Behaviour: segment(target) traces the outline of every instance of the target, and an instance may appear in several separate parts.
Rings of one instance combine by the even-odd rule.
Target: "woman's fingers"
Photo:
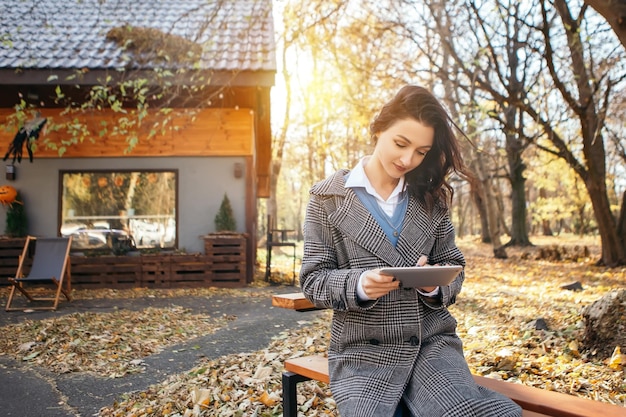
[[[378,270],[372,270],[366,274],[362,283],[362,287],[368,297],[373,298],[379,298],[387,294],[391,291],[399,288],[399,282],[395,280],[393,276],[380,274]]]

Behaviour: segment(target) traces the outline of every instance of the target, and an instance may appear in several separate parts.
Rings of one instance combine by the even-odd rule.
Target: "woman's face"
[[[413,119],[404,119],[396,122],[387,129],[377,134],[377,140],[373,155],[378,159],[381,166],[386,173],[392,178],[397,179],[419,166],[423,161],[426,153],[432,149],[434,138],[434,128],[425,125]]]

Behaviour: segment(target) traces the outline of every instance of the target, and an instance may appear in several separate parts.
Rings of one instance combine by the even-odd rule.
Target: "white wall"
[[[236,219],[239,232],[245,232],[245,175],[237,180],[233,174],[235,162],[240,162],[245,167],[245,157],[200,157],[156,158],[91,158],[39,159],[35,158],[32,164],[27,159],[16,165],[16,181],[5,180],[4,169],[0,171],[0,185],[11,185],[20,192],[27,212],[30,234],[38,236],[58,236],[59,227],[58,220],[60,181],[59,170],[103,170],[178,169],[178,249],[185,249],[188,253],[203,252],[204,244],[200,236],[215,231],[214,218],[226,193],[231,203]],[[3,235],[5,228],[5,216],[1,215],[0,230]]]

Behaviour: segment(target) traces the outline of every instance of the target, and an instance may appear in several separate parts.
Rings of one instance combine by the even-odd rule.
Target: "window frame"
[[[65,203],[65,175],[80,174],[90,174],[96,176],[100,174],[106,174],[113,177],[117,174],[126,175],[133,173],[146,174],[154,173],[156,174],[171,173],[173,177],[174,196],[173,213],[164,214],[174,221],[173,241],[168,240],[165,245],[157,244],[153,245],[137,242],[134,238],[136,234],[131,232],[130,224],[131,220],[145,219],[155,215],[136,215],[132,213],[121,213],[117,215],[107,214],[97,214],[90,216],[75,216],[70,219],[86,220],[91,218],[103,221],[107,219],[119,220],[120,224],[125,222],[129,226],[127,234],[133,237],[129,244],[122,252],[126,252],[131,249],[148,250],[174,250],[178,247],[180,226],[178,216],[179,192],[179,169],[170,168],[144,168],[140,169],[65,169],[59,170],[59,177],[57,233],[63,236],[62,229],[67,221]],[[107,246],[87,247],[73,243],[72,251],[86,251],[111,250],[116,253],[114,243],[118,240],[111,240],[108,236],[116,236],[116,239],[125,232],[112,227],[108,228],[111,232],[104,233],[102,227],[79,228],[80,232],[74,236],[80,236],[93,230],[107,236],[106,241]],[[160,236],[167,236],[167,226],[163,226]]]

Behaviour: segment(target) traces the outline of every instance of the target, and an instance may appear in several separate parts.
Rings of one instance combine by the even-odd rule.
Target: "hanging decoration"
[[[41,117],[38,113],[37,116],[32,120],[24,124],[18,131],[12,142],[10,143],[9,148],[5,155],[3,160],[5,161],[12,155],[12,163],[21,162],[24,145],[28,153],[30,162],[33,162],[33,149],[32,149],[34,142],[39,136],[47,121],[47,118]]]

